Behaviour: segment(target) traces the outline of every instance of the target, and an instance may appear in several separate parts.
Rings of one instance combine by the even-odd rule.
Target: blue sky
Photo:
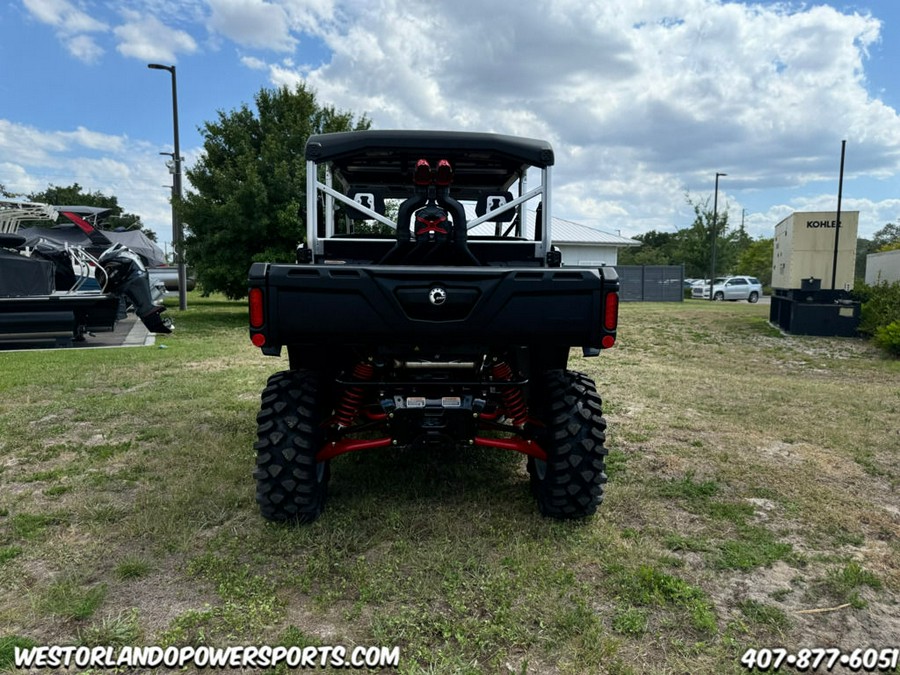
[[[308,82],[322,102],[369,116],[378,128],[445,128],[510,133],[549,139],[557,151],[555,215],[628,236],[652,229],[671,231],[689,225],[693,214],[684,197],[711,198],[716,171],[721,172],[719,206],[737,224],[743,216],[751,236],[771,236],[775,223],[795,210],[833,210],[836,206],[841,140],[847,140],[843,209],[860,211],[860,236],[869,236],[889,222],[900,222],[900,77],[900,4],[892,0],[817,3],[729,2],[718,0],[562,0],[522,3],[517,0],[430,2],[426,0],[134,0],[118,3],[71,0],[9,0],[0,7],[0,181],[8,190],[26,193],[74,183],[115,196],[127,211],[139,214],[164,242],[171,238],[167,169],[160,152],[172,151],[171,82],[168,73],[146,68],[150,61],[177,65],[181,147],[190,165],[203,149],[198,127],[218,114],[251,102],[260,88]]]

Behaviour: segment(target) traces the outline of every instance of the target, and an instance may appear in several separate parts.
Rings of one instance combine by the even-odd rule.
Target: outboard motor
[[[156,333],[173,333],[174,326],[170,318],[160,316],[167,309],[163,306],[153,305],[150,288],[149,275],[139,256],[124,246],[117,243],[102,253],[98,259],[108,276],[107,289],[120,296],[124,295],[132,302],[135,312],[149,331]]]

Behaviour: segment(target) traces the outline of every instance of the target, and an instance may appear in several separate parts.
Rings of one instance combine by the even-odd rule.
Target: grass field
[[[330,499],[324,517],[309,527],[269,525],[258,516],[253,495],[255,416],[266,377],[287,362],[262,356],[247,340],[245,305],[191,295],[187,312],[173,311],[178,331],[145,348],[0,353],[0,670],[10,667],[14,645],[398,645],[404,673],[743,673],[739,659],[747,648],[900,647],[900,365],[858,340],[784,336],[767,324],[767,307],[742,303],[629,304],[622,307],[619,344],[595,360],[574,353],[570,365],[596,378],[609,420],[609,487],[598,516],[580,524],[542,520],[530,495],[522,456],[476,449],[428,456],[402,450],[356,453],[333,461]]]

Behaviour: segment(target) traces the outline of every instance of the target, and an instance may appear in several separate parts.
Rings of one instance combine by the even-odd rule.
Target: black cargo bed
[[[266,291],[265,316],[277,319],[263,326],[268,345],[311,344],[339,344],[352,345],[413,343],[426,339],[432,344],[451,344],[461,341],[487,346],[540,345],[600,347],[604,280],[600,269],[373,266],[335,265],[288,265],[257,263],[250,269],[250,286]],[[606,291],[617,281],[612,279],[606,281]],[[444,298],[433,298],[432,291]]]

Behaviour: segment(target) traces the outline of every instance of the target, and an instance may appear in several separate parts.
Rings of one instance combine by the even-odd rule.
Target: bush
[[[891,283],[883,282],[876,285],[861,284],[854,290],[853,297],[861,303],[859,333],[872,337],[875,344],[894,356],[900,356],[900,281]]]
[[[895,321],[885,326],[879,327],[875,332],[873,340],[876,345],[895,356],[900,357],[900,321]]]
[[[885,327],[894,322],[900,321],[900,282],[889,283],[883,282],[876,285],[863,285],[854,292],[855,297],[862,303],[859,331],[865,335],[874,336],[878,329]]]

